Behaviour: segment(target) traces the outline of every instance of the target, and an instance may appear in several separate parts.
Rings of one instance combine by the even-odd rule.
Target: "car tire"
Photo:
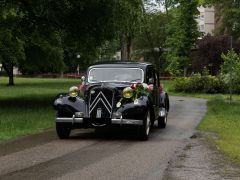
[[[148,109],[145,119],[143,121],[143,125],[140,130],[140,136],[141,140],[148,140],[149,134],[150,134],[151,124],[151,114],[149,110]]]
[[[157,124],[158,128],[165,128],[167,124],[167,111],[164,117],[158,117],[157,123],[158,122]]]
[[[71,132],[71,128],[67,127],[66,126],[62,124],[56,123],[56,130],[57,134],[60,139],[65,139],[69,138],[69,136]]]

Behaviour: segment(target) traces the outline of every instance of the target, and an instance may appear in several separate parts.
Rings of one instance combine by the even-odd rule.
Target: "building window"
[[[200,25],[200,31],[204,31],[204,25]]]

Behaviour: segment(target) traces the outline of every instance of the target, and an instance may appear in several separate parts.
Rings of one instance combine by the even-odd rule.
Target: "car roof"
[[[106,62],[99,62],[94,64],[89,67],[89,69],[94,68],[102,68],[106,67],[108,68],[113,67],[134,68],[139,68],[144,69],[148,66],[152,66],[152,64],[148,62],[142,62],[126,61],[108,61]]]

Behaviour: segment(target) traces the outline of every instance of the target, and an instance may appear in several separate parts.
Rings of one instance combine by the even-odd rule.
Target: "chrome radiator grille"
[[[89,93],[90,93],[89,103],[89,114],[90,118],[111,118],[112,109],[113,105],[113,101],[114,95],[113,91],[111,89],[99,87],[94,87],[96,88],[91,89]]]

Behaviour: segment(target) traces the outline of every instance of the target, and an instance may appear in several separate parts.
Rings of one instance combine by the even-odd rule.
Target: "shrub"
[[[232,92],[235,93],[240,94],[240,54],[237,53],[233,50],[230,51],[229,50],[227,54],[222,54],[222,58],[224,62],[222,66],[221,67],[222,78],[226,86],[227,92],[229,92],[231,82],[230,73],[231,71],[232,73]]]
[[[232,78],[232,92],[238,94],[240,94],[240,78],[239,73],[233,73]],[[227,74],[223,74],[221,75],[227,91],[225,92],[229,92],[230,86],[230,75],[229,73]]]
[[[177,78],[174,80],[173,87],[175,91],[180,92],[184,92],[195,93],[199,92],[206,93],[221,93],[225,92],[226,88],[226,84],[225,86],[223,79],[219,77],[209,75],[207,76],[202,76],[199,74],[194,74],[193,76],[189,77]]]
[[[175,91],[180,92],[184,92],[188,89],[189,85],[189,81],[190,79],[185,77],[183,78],[177,78],[174,80],[173,87]]]

